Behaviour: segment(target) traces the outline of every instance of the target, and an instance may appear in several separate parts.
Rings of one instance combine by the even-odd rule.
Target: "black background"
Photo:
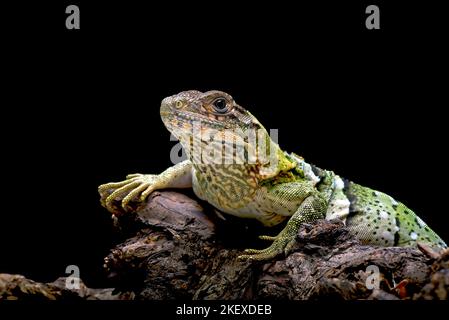
[[[377,1],[381,11],[381,30],[365,30],[365,9],[369,2],[306,2],[295,5],[290,1],[243,4],[239,2],[139,4],[135,2],[96,2],[74,1],[81,9],[81,30],[65,30],[65,2],[15,5],[4,9],[2,22],[4,65],[2,91],[2,207],[0,215],[0,272],[18,273],[39,281],[51,281],[63,275],[67,264],[80,265],[82,279],[91,287],[107,285],[102,270],[102,261],[114,240],[109,214],[100,206],[96,187],[102,183],[121,180],[128,172],[158,173],[170,165],[169,151],[174,144],[159,118],[160,101],[166,96],[190,89],[205,90],[218,89],[230,93],[238,103],[250,110],[266,127],[279,129],[279,141],[283,149],[301,154],[306,160],[357,182],[385,192],[408,205],[448,242],[449,238],[446,187],[447,139],[444,109],[447,105],[447,40],[441,8],[428,4],[395,1],[395,5]]]

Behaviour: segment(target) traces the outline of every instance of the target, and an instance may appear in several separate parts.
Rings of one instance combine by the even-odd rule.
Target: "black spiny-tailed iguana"
[[[99,191],[114,190],[102,203],[108,210],[114,213],[113,201],[120,198],[123,209],[129,210],[129,202],[137,198],[143,201],[153,190],[169,188],[193,188],[196,195],[226,213],[245,218],[255,218],[267,226],[276,225],[289,218],[285,228],[276,236],[260,236],[272,242],[271,246],[263,250],[249,249],[239,259],[267,260],[288,252],[293,243],[300,224],[323,218],[327,219],[338,218],[342,219],[351,233],[363,243],[384,246],[415,246],[419,241],[438,249],[447,247],[443,240],[433,231],[411,210],[388,195],[343,179],[331,171],[323,170],[306,162],[299,156],[282,151],[254,116],[235,102],[230,95],[219,91],[200,92],[196,91],[186,91],[164,99],[161,104],[160,113],[165,126],[179,139],[189,159],[172,166],[159,175],[141,174],[130,174],[121,182],[104,184],[99,187]],[[224,161],[225,150],[232,150]],[[261,152],[269,156],[262,157]]]

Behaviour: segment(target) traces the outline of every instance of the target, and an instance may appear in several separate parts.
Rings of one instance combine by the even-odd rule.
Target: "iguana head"
[[[204,163],[204,149],[215,151],[215,155],[221,154],[225,146],[234,148],[233,160],[242,160],[243,164],[257,164],[259,168],[265,166],[268,153],[277,157],[279,152],[281,152],[277,144],[271,140],[266,130],[254,116],[244,108],[236,103],[229,94],[219,91],[213,91],[203,92],[192,90],[180,93],[163,99],[160,111],[163,122],[167,128],[180,142],[193,163]],[[276,168],[270,168],[278,173],[278,159],[270,164]],[[195,152],[198,156],[192,155],[192,151],[198,150],[197,146],[203,148],[201,153]],[[262,153],[258,148],[265,150],[264,160],[260,160]],[[195,138],[198,142],[195,148]]]
[[[160,111],[162,119],[165,125],[178,139],[182,138],[183,133],[192,131],[194,125],[201,125],[202,127],[221,131],[226,130],[255,128],[256,129],[263,128],[255,117],[242,107],[236,103],[230,95],[224,92],[218,91],[210,91],[203,93],[199,91],[192,90],[183,92],[163,99]]]

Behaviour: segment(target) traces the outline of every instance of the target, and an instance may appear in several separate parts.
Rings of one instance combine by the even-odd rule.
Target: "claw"
[[[112,193],[106,198],[105,203],[106,207],[109,211],[114,212],[115,210],[112,205],[114,200],[118,197],[125,193],[129,190],[132,189],[137,186],[141,183],[137,181],[129,182],[128,180],[128,184],[125,185],[119,188]]]
[[[142,193],[140,199],[141,201],[145,201],[146,199],[149,195],[150,194],[155,190],[155,186],[154,184],[152,185],[148,185],[146,190],[143,192]]]
[[[134,198],[140,193],[147,188],[148,188],[149,184],[147,183],[143,183],[145,184],[142,184],[133,190],[127,195],[124,197],[121,203],[122,206],[125,210],[126,212],[130,201]]]
[[[261,261],[270,260],[276,257],[282,253],[282,250],[280,250],[269,247],[269,248],[263,250],[259,250],[251,249],[245,250],[245,253],[249,253],[247,254],[238,256],[239,261],[240,260],[246,260]]]
[[[269,260],[276,257],[277,256],[283,252],[277,248],[271,246],[268,248],[260,250],[256,249],[248,249],[244,250],[244,255],[237,256],[239,260],[249,260],[260,261]]]
[[[103,184],[98,187],[98,191],[101,193],[110,189],[116,188],[124,186],[130,182],[126,180],[123,181],[119,182],[115,182]]]
[[[261,250],[255,249],[248,249],[244,250],[244,254],[238,257],[239,260],[248,260],[259,261],[270,260],[274,258],[287,252],[295,242],[294,237],[286,236],[282,233],[277,236],[273,237],[274,236],[266,236],[264,235],[259,237],[260,239],[273,241],[273,243],[267,248]]]
[[[102,196],[101,203],[105,207],[113,214],[118,214],[123,213],[113,205],[115,201],[120,201],[120,207],[127,212],[131,210],[129,203],[140,195],[141,201],[145,200],[151,192],[155,190],[159,185],[155,179],[154,175],[144,175],[136,173],[137,174],[130,174],[126,176],[126,180],[119,182],[114,182],[101,185],[97,189]],[[107,195],[110,191],[111,193]]]

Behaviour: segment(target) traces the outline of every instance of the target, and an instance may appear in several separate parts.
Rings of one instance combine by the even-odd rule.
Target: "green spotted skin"
[[[417,242],[421,242],[437,248],[447,248],[446,244],[427,224],[410,209],[406,207],[403,203],[395,201],[392,197],[384,193],[367,188],[351,182],[346,183],[345,191],[350,201],[350,213],[346,221],[346,225],[352,233],[364,243],[386,246],[414,246]]]
[[[321,219],[341,219],[353,235],[363,243],[382,246],[416,246],[420,241],[438,250],[447,247],[443,240],[412,211],[386,194],[345,180],[331,171],[321,169],[307,162],[296,154],[284,152],[270,137],[266,130],[252,114],[236,103],[230,95],[219,91],[200,92],[192,90],[165,98],[161,105],[161,118],[168,130],[179,139],[187,155],[188,159],[169,168],[160,174],[130,174],[125,181],[104,184],[99,187],[100,195],[110,189],[114,190],[101,204],[114,214],[118,214],[112,203],[121,199],[123,209],[129,210],[129,202],[136,199],[142,201],[154,190],[170,188],[192,188],[196,195],[225,213],[244,218],[256,219],[266,226],[273,226],[288,221],[283,230],[276,236],[260,236],[271,243],[266,249],[247,249],[239,258],[245,260],[267,260],[290,253],[300,224]],[[213,154],[220,153],[228,144],[243,152],[232,152],[234,163],[203,161]],[[270,160],[256,158],[256,161],[249,161],[252,150],[260,148],[260,152],[270,150]],[[213,129],[215,135],[222,138],[218,145],[207,138],[196,139]],[[245,132],[253,129],[260,133],[256,141],[249,139]],[[198,152],[207,149],[206,153]]]

